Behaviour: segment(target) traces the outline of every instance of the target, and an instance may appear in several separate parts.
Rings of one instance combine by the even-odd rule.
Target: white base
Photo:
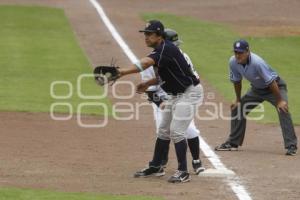
[[[211,169],[206,169],[206,170],[198,174],[200,175],[197,176],[210,177],[226,177],[235,175],[236,174],[232,171],[227,169],[215,169],[209,168]]]

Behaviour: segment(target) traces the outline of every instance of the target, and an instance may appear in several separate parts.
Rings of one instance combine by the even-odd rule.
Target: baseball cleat
[[[186,171],[181,171],[177,170],[174,175],[171,176],[168,180],[168,182],[173,183],[183,183],[187,182],[191,180],[190,174]]]
[[[205,169],[202,165],[202,164],[201,160],[193,160],[192,163],[193,168],[196,175],[197,175],[205,170]]]
[[[289,146],[287,151],[286,154],[286,155],[291,156],[295,156],[297,152],[297,147],[294,145],[290,145],[292,146]]]
[[[215,147],[215,151],[237,151],[238,149],[238,145],[232,144],[228,142],[226,142],[224,143],[219,146]]]
[[[164,169],[162,167],[158,167],[150,166],[142,170],[135,173],[134,176],[135,178],[142,177],[148,177],[152,176],[159,177],[165,175]]]

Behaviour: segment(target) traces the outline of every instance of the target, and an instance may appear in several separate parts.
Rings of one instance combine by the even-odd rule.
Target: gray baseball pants
[[[200,83],[197,85],[188,87],[184,93],[180,95],[174,96],[170,96],[168,100],[165,103],[165,107],[162,111],[162,119],[158,129],[157,135],[159,139],[166,140],[171,140],[175,143],[179,142],[186,139],[186,131],[194,117],[196,112],[197,107],[203,100],[203,89]]]
[[[231,123],[231,132],[227,142],[237,145],[242,145],[244,139],[246,128],[246,115],[259,104],[265,101],[269,101],[272,105],[276,107],[276,98],[269,89],[257,89],[252,87],[246,94],[242,97],[240,106],[232,110],[231,115],[232,118]],[[288,148],[291,144],[297,146],[297,139],[294,128],[292,120],[290,113],[284,113],[283,111],[279,112],[277,110],[278,114],[281,128],[284,141],[285,148]],[[285,82],[281,79],[277,82],[282,98],[286,101],[288,101],[287,92],[287,87]]]

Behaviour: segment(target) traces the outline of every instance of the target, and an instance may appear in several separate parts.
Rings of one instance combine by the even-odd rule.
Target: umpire
[[[190,175],[187,169],[187,160],[186,156],[187,150],[187,144],[185,136],[185,133],[195,114],[198,104],[203,100],[203,90],[199,80],[192,71],[180,50],[171,42],[164,39],[164,26],[159,20],[151,20],[146,25],[145,29],[139,31],[144,33],[146,46],[153,48],[153,51],[147,56],[141,59],[133,65],[127,68],[121,68],[120,70],[121,76],[129,74],[136,73],[153,66],[156,73],[157,77],[138,85],[138,92],[145,92],[150,85],[155,85],[159,84],[162,88],[169,96],[168,100],[165,101],[165,107],[162,115],[162,119],[158,129],[153,158],[148,167],[134,174],[135,177],[161,176],[165,174],[162,165],[162,156],[168,147],[170,140],[174,142],[178,165],[178,170],[167,180],[173,183],[190,181]]]
[[[231,132],[226,142],[215,148],[218,151],[224,151],[237,150],[238,146],[242,146],[246,128],[246,115],[259,104],[266,100],[276,107],[278,113],[284,141],[284,145],[287,150],[286,155],[296,155],[297,149],[297,139],[291,117],[288,108],[287,86],[283,79],[260,57],[250,51],[248,42],[244,40],[239,40],[233,43],[234,56],[231,57],[229,61],[230,71],[230,80],[233,82],[236,96],[236,102],[231,105],[232,112],[231,113]],[[241,96],[242,82],[241,81],[244,76],[251,84],[251,87],[247,93],[242,97]]]

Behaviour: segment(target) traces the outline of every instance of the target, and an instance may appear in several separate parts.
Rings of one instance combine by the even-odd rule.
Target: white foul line
[[[95,0],[89,0],[96,9],[102,20],[106,26],[109,30],[113,37],[117,42],[123,51],[125,53],[132,63],[134,63],[138,61],[137,57],[136,57],[128,46],[115,28],[105,13],[101,5]]]
[[[109,19],[105,13],[101,5],[95,0],[90,0],[91,4],[94,6],[98,13],[100,17],[100,18],[104,23],[114,38],[132,63],[134,63],[139,60],[137,58],[122,38]],[[226,167],[215,153],[204,140],[201,136],[199,136],[200,142],[200,147],[203,152],[205,155],[216,169],[223,170],[231,171],[226,168]],[[235,177],[228,177],[227,179],[227,183],[231,188],[239,200],[252,200],[249,193],[246,191],[245,187],[241,184],[239,179],[237,175],[234,173]]]
[[[228,185],[229,185],[239,200],[252,200],[252,197],[251,199],[250,195],[245,188],[240,182],[241,182],[238,176],[232,171],[227,168],[226,167],[222,162],[219,157],[210,147],[201,136],[202,135],[199,135],[200,145],[200,147],[202,151],[211,163],[217,170],[221,170],[225,172],[230,172],[227,174],[233,173],[233,176],[228,176],[226,180]]]

